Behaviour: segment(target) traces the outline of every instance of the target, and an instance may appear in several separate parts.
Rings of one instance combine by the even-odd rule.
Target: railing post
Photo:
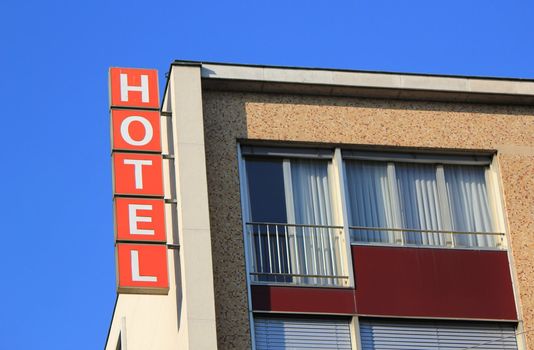
[[[284,226],[284,233],[286,245],[285,247],[286,251],[287,261],[287,269],[289,274],[293,273],[292,272],[290,257],[290,246],[288,237],[288,233],[287,226]]]
[[[260,225],[257,225],[258,229],[258,242],[259,246],[260,264],[260,268],[258,272],[264,272],[263,263],[263,254],[262,243],[262,239]]]
[[[279,240],[278,229],[278,225],[275,225],[275,232],[276,238],[277,252],[278,268],[278,272],[281,273],[282,273],[281,256],[280,251]]]
[[[268,258],[269,265],[267,273],[272,273],[272,265],[271,252],[272,246],[271,248],[270,238],[269,225],[266,225],[267,244]]]

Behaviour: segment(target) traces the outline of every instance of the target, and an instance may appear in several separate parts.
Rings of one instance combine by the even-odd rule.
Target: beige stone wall
[[[248,308],[241,212],[239,180],[236,150],[236,140],[247,136],[245,113],[235,111],[242,110],[238,101],[227,102],[225,97],[203,92],[203,108],[205,135],[206,158],[212,242],[212,252],[215,298],[218,350],[245,349],[250,349],[250,336],[248,316]]]
[[[207,165],[215,283],[218,340],[220,349],[249,349],[249,336],[240,202],[236,152],[236,140],[240,138],[344,144],[460,149],[497,150],[501,170],[507,218],[510,230],[511,244],[526,330],[534,329],[534,108],[526,107],[498,106],[375,100],[366,99],[268,95],[203,91]],[[527,333],[528,342],[534,350],[534,331]]]

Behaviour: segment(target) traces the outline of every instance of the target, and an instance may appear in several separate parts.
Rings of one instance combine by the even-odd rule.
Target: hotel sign
[[[165,221],[165,212],[161,139],[161,131],[159,107],[158,79],[156,70],[127,68],[111,68],[109,73],[110,85],[111,131],[115,233],[118,293],[167,294],[169,286],[168,279]]]

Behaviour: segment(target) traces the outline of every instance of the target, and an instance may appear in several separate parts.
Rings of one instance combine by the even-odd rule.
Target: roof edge
[[[414,72],[383,71],[375,70],[365,70],[336,68],[314,67],[293,66],[275,65],[223,62],[205,61],[183,60],[174,60],[171,64],[171,66],[199,66],[208,65],[231,66],[238,67],[261,68],[284,69],[310,71],[331,71],[342,72],[365,73],[374,74],[397,75],[431,77],[456,78],[491,80],[513,81],[524,82],[534,82],[534,78],[525,78],[492,76],[443,74],[424,73]]]
[[[178,61],[171,62],[170,69],[186,66],[199,68],[202,81],[203,89],[224,91],[316,95],[339,97],[356,97],[386,99],[472,103],[534,106],[534,79],[515,79],[422,74],[315,68],[204,62],[198,61]]]

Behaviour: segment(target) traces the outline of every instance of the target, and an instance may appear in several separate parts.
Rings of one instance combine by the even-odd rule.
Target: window
[[[434,321],[429,320],[421,321],[413,321],[390,319],[370,319],[361,318],[360,323],[360,333],[362,348],[364,350],[409,349],[456,349],[460,350],[471,349],[518,349],[515,332],[515,325],[510,323],[478,322]]]
[[[247,153],[245,148],[245,167],[248,196],[248,209],[246,226],[249,251],[249,260],[252,269],[251,276],[253,282],[291,283],[335,286],[348,283],[348,277],[344,270],[340,253],[345,249],[342,238],[344,234],[342,226],[335,226],[339,216],[332,181],[332,152],[321,154],[302,154],[284,153],[276,155],[261,153],[255,148]]]
[[[500,234],[495,234],[494,221],[486,180],[488,169],[487,164],[479,165],[478,163],[487,161],[465,159],[454,162],[463,164],[448,164],[445,159],[428,159],[413,161],[402,159],[395,159],[395,155],[389,155],[390,159],[373,160],[368,156],[352,156],[348,155],[345,161],[349,219],[352,241],[357,242],[435,246],[474,247],[495,247],[500,244]]]
[[[304,225],[320,225],[327,226],[333,224],[333,218],[328,170],[329,162],[322,160],[298,159],[249,159],[245,162],[248,178],[250,205],[250,214],[253,221],[257,222],[280,223],[288,223]]]
[[[351,344],[350,327],[348,319],[321,317],[323,318],[267,317],[260,317],[256,316],[254,321],[256,350],[291,349],[344,349],[348,350],[352,349]]]
[[[241,148],[243,160],[241,165],[247,259],[250,277],[253,283],[267,283],[300,284],[322,286],[347,286],[351,285],[349,265],[350,246],[346,243],[348,239],[354,244],[396,245],[480,249],[502,249],[504,245],[504,234],[498,232],[502,226],[495,191],[491,185],[493,173],[490,169],[491,157],[486,155],[463,155],[449,156],[425,153],[418,154],[344,150],[245,146]]]

